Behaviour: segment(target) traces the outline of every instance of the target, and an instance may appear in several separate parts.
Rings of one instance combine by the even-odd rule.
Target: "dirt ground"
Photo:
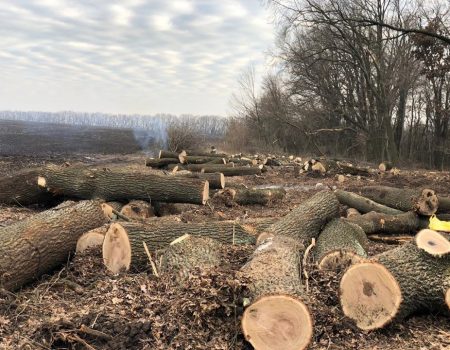
[[[240,280],[235,272],[246,262],[254,247],[224,246],[222,253],[227,264],[213,270],[200,272],[181,285],[176,283],[167,275],[160,278],[153,276],[150,269],[139,273],[112,275],[105,270],[99,249],[75,257],[60,269],[15,293],[0,290],[0,349],[252,349],[244,340],[240,328],[241,305],[246,293],[245,281]],[[334,274],[318,272],[312,263],[308,264],[310,293],[308,302],[315,322],[315,330],[310,349],[450,349],[450,317],[443,315],[427,314],[417,315],[379,331],[365,332],[359,330],[341,313],[338,296],[339,279],[342,273]],[[445,196],[450,196],[450,173],[401,169],[400,175],[375,175],[368,178],[347,177],[343,184],[332,177],[312,177],[306,174],[296,178],[289,167],[273,167],[264,175],[229,178],[230,182],[254,186],[281,185],[288,191],[284,201],[264,206],[228,207],[214,200],[207,206],[189,205],[181,216],[182,221],[193,222],[215,219],[244,221],[253,218],[282,216],[313,194],[323,189],[336,187],[356,191],[363,185],[380,184],[412,188],[426,186]],[[144,164],[144,154],[125,156],[85,155],[65,157],[46,157],[18,156],[0,157],[1,174],[10,174],[20,169],[51,163],[61,164],[65,162]],[[35,206],[27,208],[0,206],[0,226],[5,226],[28,217],[46,208]],[[369,251],[372,255],[393,247],[386,244],[372,243]],[[84,326],[99,331],[95,333],[84,331]]]

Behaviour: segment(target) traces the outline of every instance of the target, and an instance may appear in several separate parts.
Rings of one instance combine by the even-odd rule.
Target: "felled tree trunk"
[[[225,188],[225,176],[221,173],[218,172],[214,173],[194,173],[187,171],[179,171],[172,174],[175,176],[177,176],[189,178],[195,178],[208,181],[210,189],[221,189]]]
[[[402,214],[403,211],[386,206],[378,203],[354,193],[337,189],[339,190],[335,190],[335,194],[341,204],[357,209],[359,212],[366,213],[373,211],[393,215]]]
[[[382,328],[391,322],[400,321],[412,314],[419,311],[442,311],[447,309],[446,298],[450,285],[450,258],[446,257],[437,257],[419,248],[415,243],[411,242],[376,256],[370,261],[357,264],[350,267],[343,276],[340,287],[341,293],[341,303],[344,314],[353,320],[360,329],[367,330]]]
[[[42,173],[42,169],[34,169],[30,170],[25,170],[17,172],[12,175],[0,177],[0,203],[12,205],[24,206],[37,203],[44,203],[48,202],[52,199],[52,195],[41,189],[37,184],[38,176]]]
[[[333,192],[329,191],[321,191],[316,194],[295,208],[288,214],[272,225],[268,230],[277,234],[289,236],[296,238],[305,245],[309,245],[312,238],[317,238],[323,227],[331,220],[339,216],[339,203]]]
[[[117,273],[123,270],[127,271],[132,267],[138,270],[146,266],[148,259],[143,246],[144,241],[151,251],[167,248],[172,241],[185,234],[212,238],[224,243],[233,244],[253,244],[255,241],[255,231],[253,227],[239,224],[233,221],[212,221],[203,223],[152,222],[146,223],[129,222],[117,223],[112,224],[107,233],[103,245],[103,255],[104,263],[110,271]]]
[[[76,254],[80,254],[84,252],[89,249],[102,246],[105,235],[110,225],[111,224],[104,224],[103,226],[96,228],[85,233],[78,239],[76,246]]]
[[[189,150],[183,155],[202,157],[215,157],[224,158],[228,158],[228,155],[225,153],[204,152],[200,151],[189,151]]]
[[[185,164],[206,164],[204,163],[213,164],[226,164],[226,160],[223,158],[217,157],[197,156],[184,156],[180,155],[179,158],[180,163]]]
[[[416,213],[411,211],[406,213],[395,215],[391,215],[374,212],[370,212],[366,214],[345,219],[349,222],[351,222],[361,227],[366,234],[381,233],[396,234],[413,233],[420,229],[428,227],[428,219],[420,216]]]
[[[178,160],[180,153],[168,151],[164,150],[160,150],[158,158],[162,159],[165,158],[173,158]],[[181,153],[182,155],[186,155],[185,151],[184,153]]]
[[[439,196],[438,199],[439,202],[438,213],[450,213],[450,199],[449,197],[445,197]]]
[[[383,172],[391,170],[393,168],[392,163],[388,162],[383,162],[379,164],[378,169]]]
[[[221,262],[220,255],[220,242],[212,238],[188,235],[184,235],[171,242],[168,248],[167,248],[162,256],[160,270],[161,273],[172,273],[177,280],[181,282],[187,278],[198,269],[201,270],[210,269],[219,266]]]
[[[206,167],[209,169],[218,169],[215,171],[209,171],[212,172],[222,172],[221,169],[226,168],[231,168],[235,167],[234,163],[221,164],[217,164],[207,163],[205,164],[188,164],[182,167],[179,167],[178,170],[187,170],[195,172],[201,172],[202,169]]]
[[[286,192],[283,188],[277,189],[262,189],[240,188],[227,188],[219,191],[214,195],[214,198],[221,198],[227,206],[231,206],[235,203],[241,205],[251,205],[253,204],[266,205],[271,202],[281,201],[284,197]]]
[[[38,185],[52,194],[57,194],[75,198],[88,199],[94,199],[99,198],[107,201],[136,199],[186,203],[205,204],[209,197],[209,185],[207,181],[192,179],[184,179],[171,176],[157,175],[151,172],[131,170],[122,170],[103,168],[71,167],[66,168],[52,167],[46,167],[45,176],[38,177]]]
[[[255,349],[290,350],[305,349],[310,343],[313,333],[313,320],[305,301],[305,295],[300,278],[301,274],[301,253],[305,248],[299,241],[291,237],[276,235],[261,242],[247,263],[242,267],[241,272],[248,284],[251,304],[246,308],[241,321],[242,330],[246,340],[252,344]]]
[[[256,175],[260,175],[261,173],[261,169],[257,167],[244,167],[240,166],[236,167],[228,167],[224,166],[214,167],[207,166],[205,165],[201,170],[202,173],[211,173],[218,172],[222,173],[226,176],[237,176]]]
[[[230,158],[229,157],[228,162],[232,162],[241,166],[250,165],[256,165],[258,164],[257,160],[253,159],[245,158]]]
[[[75,251],[77,241],[82,234],[105,223],[107,219],[102,210],[99,202],[93,201],[83,201],[75,204],[63,205],[56,209],[48,210],[27,219],[6,227],[0,228],[0,287],[10,290],[15,290],[67,262],[68,257]]]
[[[179,160],[174,158],[162,158],[158,159],[148,158],[147,160],[146,158],[145,165],[147,166],[155,168],[161,168],[170,164],[178,164]]]
[[[155,216],[151,204],[148,202],[140,200],[132,200],[126,205],[121,209],[120,213],[125,216],[131,219],[144,219]]]
[[[435,213],[438,207],[438,198],[433,190],[429,189],[425,189],[421,190],[417,189],[402,189],[384,186],[371,186],[367,187],[363,187],[361,191],[362,195],[377,202],[399,210],[406,211],[414,210],[420,214],[429,216]]]
[[[358,226],[347,222],[341,219],[335,219],[328,223],[320,234],[316,243],[314,256],[320,270],[337,270],[343,268],[360,261],[367,256],[366,249],[368,245],[368,240],[366,235],[362,229]]]

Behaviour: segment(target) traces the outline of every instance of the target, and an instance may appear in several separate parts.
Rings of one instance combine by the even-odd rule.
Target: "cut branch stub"
[[[415,237],[415,241],[418,248],[423,250],[429,254],[436,257],[442,257],[450,255],[450,242],[446,235],[429,229],[424,229],[419,232]]]
[[[414,243],[410,242],[394,249],[375,256],[372,260],[351,266],[344,274],[340,285],[341,294],[340,298],[343,311],[345,315],[355,321],[359,329],[370,330],[381,328],[392,322],[401,320],[418,311],[441,312],[446,309],[446,294],[450,284],[450,259],[436,257],[417,247]]]

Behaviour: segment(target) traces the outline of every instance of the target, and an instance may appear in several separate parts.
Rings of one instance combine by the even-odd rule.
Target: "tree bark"
[[[216,167],[207,166],[205,165],[201,170],[202,173],[211,173],[218,172],[222,173],[226,176],[236,176],[257,175],[261,175],[261,169],[257,167],[228,167],[224,166]]]
[[[224,158],[216,157],[196,156],[184,156],[180,155],[179,158],[179,162],[183,164],[206,164],[204,163],[213,164],[226,164],[226,160]]]
[[[423,215],[432,215],[437,211],[438,205],[438,199],[434,191],[429,189],[402,189],[384,186],[370,186],[368,187],[363,187],[361,191],[362,195],[374,201],[402,211],[408,211],[413,210]]]
[[[392,215],[374,212],[370,212],[366,214],[345,219],[347,221],[360,226],[367,235],[376,233],[399,234],[414,233],[423,228],[428,227],[428,218],[419,216],[417,213],[411,211],[409,212],[396,215]]]
[[[99,201],[83,201],[75,204],[62,205],[57,209],[47,210],[27,219],[6,227],[0,228],[0,286],[8,290],[15,290],[39,277],[43,274],[49,272],[67,262],[68,257],[75,251],[77,241],[82,234],[105,223],[107,219],[102,210]]]
[[[220,253],[220,242],[212,238],[188,235],[184,235],[171,242],[169,246],[165,251],[162,257],[160,269],[161,273],[173,273],[176,279],[181,282],[187,279],[190,275],[198,270],[202,271],[219,266],[221,262]]]
[[[336,219],[329,222],[320,234],[316,243],[314,256],[320,270],[336,270],[348,267],[350,265],[360,261],[367,256],[366,250],[368,245],[368,240],[366,235],[362,229],[358,226],[341,219]]]
[[[63,195],[68,197],[86,199],[94,199],[99,198],[107,201],[136,199],[186,203],[205,204],[209,197],[209,185],[207,181],[192,179],[184,179],[171,176],[158,175],[142,170],[122,170],[102,168],[72,167],[65,168],[53,167],[46,167],[44,176],[40,177],[38,181],[40,187],[55,195]]]
[[[195,178],[208,181],[210,189],[221,189],[225,188],[225,177],[222,173],[218,172],[212,173],[195,173],[182,171],[178,171],[172,174],[175,176],[178,176],[188,178]]]
[[[214,196],[214,198],[220,198],[224,201],[227,206],[231,206],[235,203],[241,205],[254,205],[252,204],[266,205],[269,203],[279,201],[283,199],[286,193],[286,192],[283,188],[279,189],[262,189],[240,188],[228,188],[218,191]]]
[[[280,235],[276,235],[265,240],[260,243],[247,263],[242,267],[241,272],[244,280],[248,281],[249,295],[251,304],[247,307],[242,318],[241,325],[246,340],[252,344],[255,349],[277,349],[282,350],[305,349],[310,343],[313,333],[313,321],[308,308],[305,303],[305,294],[301,281],[301,254],[304,250],[304,246],[295,238]]]
[[[450,285],[450,259],[435,257],[420,249],[412,242],[373,257],[371,261],[357,264],[349,268],[341,280],[341,303],[344,314],[353,320],[360,329],[369,330],[381,328],[394,321],[400,321],[412,314],[419,311],[442,311],[448,309],[445,302],[445,297]]]
[[[32,169],[30,170],[23,170],[11,175],[0,178],[0,203],[23,206],[39,203],[45,203],[51,201],[52,195],[41,189],[37,184],[37,180],[43,169]]]
[[[162,159],[165,158],[170,158],[177,159],[177,163],[178,162],[178,158],[180,154],[176,152],[173,152],[164,150],[160,150],[158,158]]]
[[[354,208],[363,213],[367,213],[373,211],[381,213],[393,215],[402,214],[403,211],[385,206],[385,205],[380,204],[354,193],[338,189],[334,192],[336,196],[341,204],[349,206],[350,208]]]
[[[103,259],[108,269],[115,273],[132,268],[136,270],[145,268],[148,259],[142,243],[145,242],[149,250],[153,251],[167,248],[173,240],[186,234],[212,238],[224,243],[233,244],[253,244],[256,240],[254,236],[255,230],[253,227],[239,224],[233,221],[218,221],[199,223],[192,223],[170,222],[126,222],[116,223],[111,226],[106,234],[103,246]]]
[[[162,168],[170,164],[178,164],[179,162],[179,160],[174,158],[161,158],[157,159],[151,158],[147,158],[145,162],[145,165],[153,168]]]
[[[450,197],[446,197],[438,196],[439,205],[437,213],[449,213],[450,215]]]

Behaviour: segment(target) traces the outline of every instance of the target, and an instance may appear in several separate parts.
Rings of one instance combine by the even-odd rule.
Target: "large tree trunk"
[[[211,173],[218,172],[222,173],[226,176],[237,176],[256,175],[260,175],[262,171],[259,167],[244,167],[240,166],[236,167],[228,167],[224,166],[212,167],[205,165],[201,170],[202,173]]]
[[[85,199],[93,199],[100,198],[108,201],[136,199],[186,203],[205,204],[209,197],[209,185],[207,181],[192,179],[186,179],[169,176],[159,175],[141,170],[124,170],[101,168],[73,167],[64,168],[54,167],[46,167],[44,176],[38,178],[39,186],[56,195],[64,195],[69,197]]]
[[[180,155],[179,158],[180,163],[185,164],[206,164],[204,163],[213,164],[226,164],[226,160],[224,158],[216,157],[195,156],[186,156]]]
[[[178,159],[170,158],[159,158],[161,159],[147,158],[144,165],[155,168],[161,168],[170,164],[178,164],[179,160]]]
[[[446,197],[438,196],[439,205],[437,213],[450,213],[450,197]]]
[[[220,164],[209,164],[211,163],[203,164],[183,164],[179,163],[181,164],[171,164],[168,166],[168,170],[172,170],[172,172],[176,172],[181,170],[185,170],[195,172],[199,172],[206,166],[211,169],[215,168],[218,169],[218,170],[213,172],[221,172],[220,169],[222,169],[225,167],[235,167],[234,163]]]
[[[71,203],[61,205],[54,209],[45,211],[27,219],[6,227],[0,228],[0,286],[8,290],[15,290],[30,282],[44,274],[66,263],[71,253],[75,251],[77,241],[82,234],[105,223],[107,219],[102,210],[99,201],[83,201],[75,204]]]
[[[159,158],[161,159],[166,158],[173,158],[178,160],[180,153],[163,150],[160,150],[158,157]],[[185,155],[186,155],[186,152],[182,153],[180,154]]]
[[[418,311],[443,311],[447,309],[445,297],[450,287],[450,260],[448,255],[444,257],[437,257],[430,252],[440,246],[429,246],[429,252],[418,247],[415,243],[411,242],[397,248],[375,256],[368,262],[359,263],[349,268],[341,280],[341,303],[344,314],[353,320],[360,329],[369,330],[381,328],[392,322],[402,320],[406,317]],[[433,234],[429,234],[427,239],[431,239]]]
[[[12,205],[24,206],[37,203],[44,203],[50,201],[53,196],[40,188],[37,183],[37,180],[43,169],[32,169],[30,170],[25,170],[6,176],[0,178],[0,203]]]
[[[84,253],[86,250],[102,246],[105,235],[110,225],[111,224],[105,224],[97,228],[91,230],[81,235],[77,242],[76,247],[76,253],[79,254]]]
[[[374,201],[402,211],[408,211],[413,210],[423,215],[431,215],[435,213],[438,207],[438,199],[434,191],[430,189],[402,189],[384,186],[370,186],[361,188],[362,195]]]
[[[331,220],[339,216],[339,203],[333,192],[329,191],[321,191],[295,208],[288,214],[272,225],[268,230],[276,234],[290,236],[296,238],[302,243],[306,245],[310,244],[312,238],[317,238],[323,227]]]
[[[428,218],[419,216],[416,212],[411,212],[395,215],[391,215],[374,212],[370,212],[363,215],[350,217],[345,220],[349,221],[361,227],[366,234],[381,233],[396,234],[415,233],[420,229],[428,227]]]
[[[393,215],[402,214],[403,211],[388,207],[384,205],[375,202],[367,198],[361,196],[357,194],[337,189],[339,190],[335,190],[335,194],[341,204],[346,205],[351,208],[354,208],[363,213],[367,213],[373,211]]]
[[[222,199],[227,206],[231,206],[235,203],[241,205],[250,205],[254,204],[265,205],[272,202],[280,201],[285,197],[286,192],[283,188],[279,189],[262,189],[240,188],[228,188],[219,191],[212,197]]]
[[[161,273],[173,273],[176,279],[181,282],[190,276],[189,275],[196,272],[196,270],[201,270],[210,269],[214,267],[219,266],[221,261],[220,256],[220,242],[212,238],[188,235],[184,235],[171,242],[169,246],[165,251],[162,257],[160,269]]]
[[[225,177],[222,173],[218,172],[212,173],[194,173],[187,171],[178,171],[172,174],[175,176],[177,176],[189,178],[195,178],[208,181],[210,189],[221,189],[225,188]]]
[[[305,349],[310,343],[313,333],[313,321],[308,308],[305,304],[305,298],[301,280],[301,260],[304,247],[296,238],[279,235],[275,235],[265,240],[260,243],[250,259],[241,269],[242,275],[248,283],[251,304],[245,310],[241,323],[244,336],[256,349],[265,350],[292,350]]]
[[[314,256],[320,270],[336,270],[343,268],[360,261],[367,256],[366,249],[368,245],[368,240],[366,235],[362,229],[358,226],[340,219],[335,219],[328,223],[320,234],[316,243]]]
[[[138,270],[146,266],[148,259],[142,243],[145,242],[148,247],[151,251],[167,248],[172,241],[186,234],[196,236],[209,237],[224,243],[233,244],[254,244],[256,231],[253,227],[239,224],[233,221],[217,221],[201,223],[158,222],[156,221],[143,223],[131,222],[125,222],[112,224],[107,233],[103,245],[103,256],[104,262],[108,269],[115,273],[132,268]]]

